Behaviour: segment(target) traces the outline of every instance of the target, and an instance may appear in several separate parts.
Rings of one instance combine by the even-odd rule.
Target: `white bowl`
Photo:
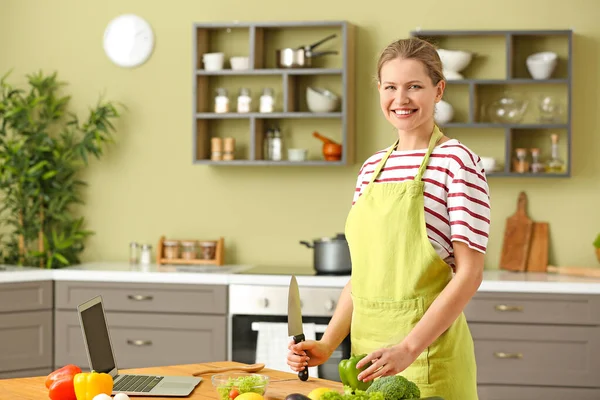
[[[441,99],[435,106],[434,119],[436,123],[442,125],[447,123],[452,120],[454,114],[454,110],[451,104]]]
[[[457,50],[437,49],[438,54],[441,60],[444,72],[446,79],[451,80],[458,79],[462,79],[462,75],[458,73],[469,65],[473,57],[473,53],[465,51]]]
[[[480,157],[481,159],[481,163],[486,173],[493,172],[496,166],[496,161],[494,158],[490,157]]]
[[[232,69],[235,70],[245,70],[249,69],[249,57],[238,56],[236,57],[231,57],[230,60],[230,64]]]
[[[527,67],[532,77],[537,80],[549,79],[554,71],[557,63],[558,57],[556,53],[552,52],[540,52],[538,53],[534,53],[527,57],[526,62]]]
[[[213,71],[222,70],[224,65],[224,53],[221,52],[217,53],[205,53],[202,57],[204,65],[204,69],[208,71]]]
[[[307,158],[308,149],[299,148],[292,148],[288,149],[288,160],[291,161],[305,161]]]
[[[306,96],[307,103],[308,109],[312,112],[321,112],[321,113],[333,111],[338,107],[339,97],[330,91],[322,88],[311,87],[307,87]]]

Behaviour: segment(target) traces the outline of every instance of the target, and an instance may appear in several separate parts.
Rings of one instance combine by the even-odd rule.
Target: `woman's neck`
[[[429,146],[429,142],[434,128],[433,120],[432,122],[424,124],[411,131],[398,130],[398,135],[399,141],[396,150],[403,151],[408,151],[426,148]]]

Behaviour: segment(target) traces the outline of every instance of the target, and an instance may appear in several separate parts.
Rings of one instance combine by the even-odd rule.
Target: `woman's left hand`
[[[395,375],[403,371],[413,363],[417,357],[413,355],[401,342],[400,344],[387,348],[382,348],[372,352],[359,361],[356,366],[360,369],[371,362],[371,365],[358,375],[358,379],[365,382],[369,381],[381,376]]]

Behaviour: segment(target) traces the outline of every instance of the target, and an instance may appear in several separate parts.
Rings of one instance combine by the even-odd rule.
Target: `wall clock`
[[[119,66],[129,68],[138,66],[146,62],[152,53],[154,46],[154,35],[150,24],[142,18],[133,14],[125,14],[117,17],[110,21],[104,33],[104,51],[112,62]]]

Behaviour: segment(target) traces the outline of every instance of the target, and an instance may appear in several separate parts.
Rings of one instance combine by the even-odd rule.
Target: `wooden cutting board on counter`
[[[600,268],[585,267],[565,266],[548,266],[547,271],[549,273],[563,275],[585,277],[600,278]]]
[[[528,216],[526,211],[527,203],[527,197],[524,191],[519,194],[517,205],[517,209],[515,213],[507,219],[506,224],[503,241],[503,245],[500,262],[500,268],[505,270],[516,271],[526,271],[534,222]]]
[[[526,271],[531,272],[546,272],[548,265],[549,243],[549,223],[545,222],[534,222],[533,224],[532,233],[528,255]]]

